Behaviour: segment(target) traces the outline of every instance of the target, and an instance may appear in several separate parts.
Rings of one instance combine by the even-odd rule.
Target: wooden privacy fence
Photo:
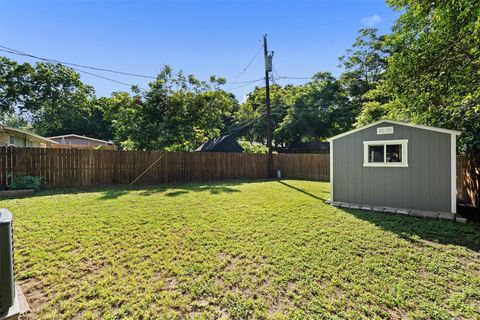
[[[457,197],[460,202],[470,204],[480,209],[480,158],[474,158],[470,157],[458,156],[457,159]]]
[[[8,182],[7,173],[24,174],[42,177],[46,187],[74,187],[120,185],[128,185],[138,177],[148,168],[155,163],[138,181],[139,184],[175,183],[232,179],[248,179],[267,178],[267,154],[230,153],[130,151],[76,149],[60,148],[28,148],[0,147],[0,185],[5,186]],[[283,178],[292,178],[329,181],[329,154],[273,154],[273,167],[275,175],[279,169]],[[460,202],[469,203],[480,208],[480,159],[457,156],[457,196]]]
[[[138,184],[178,183],[194,181],[207,181],[229,179],[246,179],[267,178],[267,154],[231,153],[176,152],[128,151],[104,150],[33,148],[0,147],[0,185],[6,185],[8,181],[8,173],[23,174],[42,177],[46,187],[72,187],[122,185],[130,184],[158,159],[163,155],[161,159],[139,179]],[[329,156],[324,154],[274,154],[274,167],[275,173],[280,169],[284,178],[295,178],[317,180],[329,180]]]

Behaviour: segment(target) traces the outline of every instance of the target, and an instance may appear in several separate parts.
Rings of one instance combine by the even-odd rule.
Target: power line
[[[222,136],[227,135],[235,133],[244,128],[256,122],[257,121],[266,117],[266,113],[263,113],[263,114],[255,118],[251,119],[245,119],[247,120],[246,123],[236,127],[236,128],[226,131],[225,131],[219,135]]]
[[[231,125],[221,132],[218,136],[223,136],[235,133],[244,128],[266,117],[266,111],[259,116],[252,119],[244,119],[239,123]],[[312,110],[300,109],[295,110],[297,114],[306,114],[314,112],[327,111],[324,107],[323,110],[317,109]],[[287,110],[286,108],[283,110],[278,109],[276,110],[272,110],[272,114],[279,115],[284,115]],[[332,110],[332,112],[339,111],[348,111],[353,108],[340,108],[342,109]]]
[[[14,49],[1,45],[0,46],[2,48],[8,50],[13,54],[21,55],[26,56],[31,58],[48,62],[60,63],[60,64],[89,69],[93,70],[113,73],[131,76],[152,79],[156,79],[156,77],[152,76],[132,73],[121,71],[104,68],[90,66],[69,62],[62,61],[54,59],[49,58],[41,57]],[[4,49],[0,51],[5,51]]]
[[[90,75],[107,80],[122,84],[131,86],[132,85],[124,82],[113,79],[74,68],[73,67],[84,68],[103,72],[107,72],[136,77],[151,79],[156,79],[156,76],[151,76],[109,69],[78,64],[79,63],[66,62],[54,59],[37,56],[32,54],[21,51],[1,45],[0,46],[0,51],[5,52],[16,55],[28,57],[34,59],[43,61],[51,63],[56,63],[61,64],[67,66],[74,66],[70,68],[79,72],[83,72]],[[227,82],[227,84],[244,84],[255,83],[263,80],[263,78],[258,79],[242,81]]]
[[[264,114],[260,116],[239,127],[224,134],[225,135],[230,135],[236,133],[241,130],[247,127],[264,118],[265,118],[266,115]]]
[[[106,80],[121,84],[131,87],[136,86],[141,89],[145,91],[149,91],[148,90],[137,85],[132,84],[124,82],[110,78],[100,75],[82,70],[70,67],[68,67],[78,72],[84,73],[92,76],[100,78]]]
[[[277,71],[274,65],[272,63],[272,68],[274,73],[276,76],[275,80],[289,79],[304,80],[312,80],[315,78],[311,77],[305,77],[287,76],[281,76]]]
[[[273,64],[272,62],[272,68],[276,76],[279,78],[281,77],[278,73],[274,65]]]
[[[231,84],[239,84],[252,83],[259,82],[265,80],[262,78],[258,78],[260,79],[251,80],[241,81],[237,81],[231,82],[227,81],[226,85]]]
[[[278,78],[277,76],[277,80],[287,79],[302,80],[312,80],[315,78],[311,77],[297,77],[283,76],[279,76]]]
[[[146,89],[134,84],[128,83],[114,79],[100,75],[90,72],[76,68],[69,66],[64,66],[66,67],[81,73],[83,73],[99,78],[113,82],[131,87],[133,86],[137,86],[143,90],[147,90]],[[14,52],[9,50],[1,49],[0,50],[0,51],[23,56],[28,56],[30,55],[19,52]],[[59,62],[54,62],[62,65],[64,64],[60,62]],[[46,60],[42,60],[44,61],[51,62],[47,60]],[[34,58],[37,59],[39,58]]]
[[[228,121],[228,123],[224,124],[227,126],[223,129],[225,130],[229,130],[234,126],[240,124],[238,123],[232,123],[238,120],[234,118],[232,118],[232,119]],[[245,114],[242,115],[242,117],[248,117],[254,114],[257,110],[252,108],[252,110],[246,111]],[[249,119],[248,118],[244,118],[244,119],[239,122],[245,121],[248,121]]]
[[[243,116],[247,118],[245,118],[236,123],[231,123],[232,121],[236,121],[234,118],[231,122],[230,120],[230,124],[223,129],[224,131],[228,131],[232,129],[235,125],[236,126],[242,125],[242,122],[245,123],[253,119],[248,117],[252,115],[257,111],[256,109],[252,109],[244,114]]]
[[[255,60],[262,50],[263,47],[261,45],[260,47],[253,57],[243,69],[239,75],[238,75],[235,79],[236,82],[243,74],[248,68]]]
[[[250,85],[255,84],[255,86],[257,82],[262,81],[264,80],[262,78],[261,80],[253,82],[250,82],[236,87],[229,89],[227,89],[231,91],[235,90],[248,86],[252,86]]]

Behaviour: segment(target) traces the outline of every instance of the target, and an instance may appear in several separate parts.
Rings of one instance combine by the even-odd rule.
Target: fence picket
[[[0,147],[0,186],[8,183],[6,176],[8,172],[41,176],[47,187],[76,187],[101,186],[121,184],[126,185],[132,181],[162,155],[166,155],[157,163],[139,180],[138,184],[179,183],[194,181],[208,181],[230,179],[267,178],[267,154],[251,154],[183,152],[126,151],[114,150],[68,149],[62,148],[52,149]],[[317,180],[328,180],[328,171],[329,160],[328,155],[320,154],[303,155],[299,154],[274,154],[274,171],[281,170],[283,178],[295,178]]]

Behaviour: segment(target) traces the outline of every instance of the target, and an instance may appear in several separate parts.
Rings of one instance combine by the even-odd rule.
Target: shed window
[[[364,166],[379,167],[407,167],[408,165],[407,157],[408,147],[408,140],[386,140],[384,141],[364,141]]]
[[[368,162],[375,163],[383,163],[384,161],[384,146],[382,145],[369,145],[368,148]]]
[[[10,135],[9,138],[9,145],[15,146],[15,144],[16,140],[14,135]]]
[[[400,144],[395,144],[393,145],[386,145],[386,154],[387,156],[386,161],[389,162],[394,162],[401,163],[402,161],[402,145]]]

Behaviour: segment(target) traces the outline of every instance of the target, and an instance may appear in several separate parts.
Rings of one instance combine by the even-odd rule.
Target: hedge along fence
[[[470,204],[480,209],[480,157],[476,158],[471,157],[457,156],[457,197],[460,202]]]
[[[128,185],[140,176],[136,184],[144,184],[181,183],[195,181],[208,181],[230,179],[248,179],[267,178],[267,154],[233,153],[173,152],[99,150],[72,149],[0,147],[0,185],[7,185],[7,173],[22,174],[42,177],[46,187],[78,187],[120,185]],[[329,180],[329,156],[324,154],[273,154],[274,171],[281,170],[282,177],[317,180]],[[141,175],[150,167],[146,174]]]

